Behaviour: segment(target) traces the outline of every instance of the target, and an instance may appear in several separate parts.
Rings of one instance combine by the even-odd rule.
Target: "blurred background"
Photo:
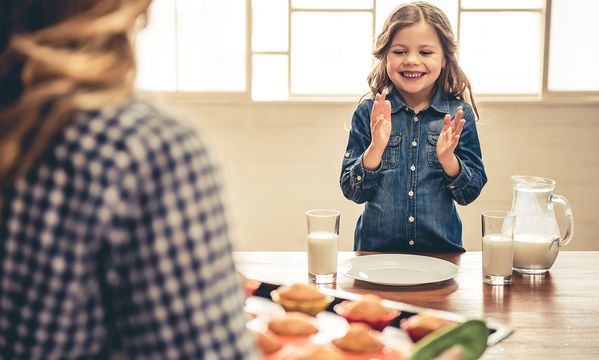
[[[139,63],[138,91],[199,129],[211,145],[213,154],[221,168],[236,250],[305,250],[306,209],[329,208],[341,210],[340,250],[352,250],[354,225],[363,207],[343,198],[338,182],[351,116],[361,96],[368,92],[366,78],[372,65],[371,47],[388,13],[403,1],[371,0],[153,0],[148,25],[136,38]],[[574,213],[575,228],[573,241],[565,250],[599,250],[599,156],[595,155],[599,144],[599,24],[599,2],[586,0],[430,0],[448,15],[459,42],[459,62],[471,81],[482,117],[477,124],[489,181],[478,200],[466,207],[458,207],[463,223],[463,242],[467,250],[480,250],[481,233],[480,212],[487,209],[510,209],[512,200],[511,174],[543,176],[557,181],[556,193],[568,198]],[[565,226],[560,209],[556,208],[561,229]]]

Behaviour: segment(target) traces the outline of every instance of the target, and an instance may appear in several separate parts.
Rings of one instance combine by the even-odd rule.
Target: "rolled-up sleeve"
[[[487,181],[487,178],[482,158],[481,148],[476,127],[476,123],[474,114],[470,106],[464,105],[464,118],[466,120],[458,146],[455,151],[460,167],[460,173],[454,179],[450,179],[448,187],[455,201],[461,205],[467,205],[476,199],[480,194]]]
[[[372,105],[372,100],[364,100],[355,111],[352,118],[352,125],[350,131],[347,145],[343,160],[340,181],[341,190],[346,198],[357,203],[361,203],[371,200],[375,194],[382,175],[380,168],[374,171],[370,171],[364,168],[362,160],[364,152],[369,146],[371,141],[370,126],[370,109]]]

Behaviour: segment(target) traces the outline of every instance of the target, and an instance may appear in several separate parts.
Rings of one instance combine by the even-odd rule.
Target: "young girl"
[[[475,124],[478,113],[470,92],[470,83],[456,61],[456,42],[447,17],[435,6],[422,2],[415,2],[397,7],[387,19],[377,40],[373,54],[378,61],[367,79],[374,97],[361,101],[354,113],[347,148],[344,155],[340,184],[345,197],[357,203],[365,203],[364,210],[356,225],[354,251],[448,252],[463,251],[461,238],[461,223],[454,201],[464,206],[476,199],[487,181]]]

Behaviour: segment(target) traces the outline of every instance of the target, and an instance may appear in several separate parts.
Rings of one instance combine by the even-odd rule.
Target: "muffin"
[[[271,292],[271,297],[273,301],[281,305],[286,311],[298,311],[313,316],[325,309],[335,299],[331,296],[328,296],[322,293],[312,284],[299,284],[299,283],[281,287]]]
[[[294,312],[290,312],[282,316],[271,320],[268,325],[269,329],[276,334],[286,336],[306,336],[314,334],[318,332],[318,328],[313,323],[314,318],[302,313]]]
[[[371,329],[368,325],[361,323],[355,323],[350,325],[350,328],[346,335],[340,338],[333,340],[334,345],[345,351],[356,353],[377,353],[382,351],[385,345],[379,340],[380,336],[380,332]]]
[[[332,347],[324,345],[314,345],[310,346],[298,354],[297,360],[341,360],[344,358],[341,352]]]
[[[424,311],[401,321],[400,326],[410,337],[414,341],[416,342],[430,333],[448,325],[454,324],[454,322],[449,320],[443,319],[428,312]]]
[[[388,309],[381,304],[381,298],[375,295],[367,294],[357,301],[345,301],[335,306],[334,311],[345,318],[350,323],[360,322],[365,323],[377,330],[382,330],[391,323],[390,322],[400,314],[399,310]]]
[[[272,333],[267,332],[265,333],[253,331],[255,338],[259,348],[265,356],[266,355],[271,354],[280,350],[282,346],[281,342],[272,335]]]

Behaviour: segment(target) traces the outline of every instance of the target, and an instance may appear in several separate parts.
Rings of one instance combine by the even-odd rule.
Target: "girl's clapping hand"
[[[446,114],[444,118],[444,124],[437,141],[436,150],[437,157],[440,163],[448,175],[453,175],[455,169],[453,169],[456,164],[458,166],[457,170],[459,173],[459,165],[454,155],[454,151],[458,144],[461,133],[466,120],[462,119],[463,111],[461,107],[458,107],[458,110],[454,119],[451,120],[450,115]]]
[[[389,100],[386,100],[386,96],[387,92],[385,90],[380,94],[376,94],[370,119],[370,126],[372,138],[372,145],[373,147],[382,151],[386,147],[390,137],[391,131],[391,104]]]

